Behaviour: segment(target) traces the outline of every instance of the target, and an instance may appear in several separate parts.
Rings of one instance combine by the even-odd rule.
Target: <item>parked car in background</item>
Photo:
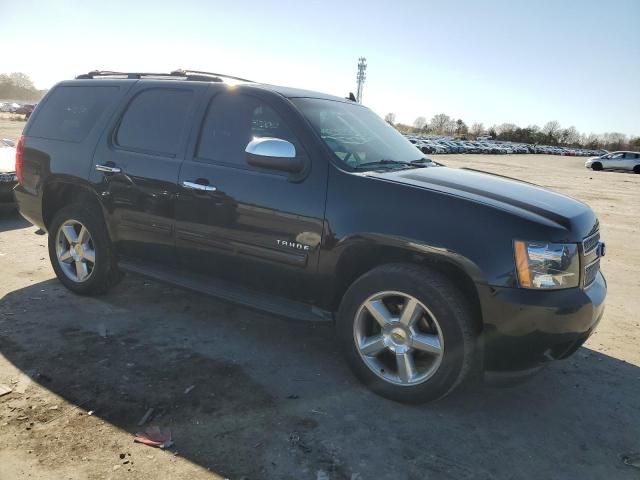
[[[483,136],[484,140],[470,140],[453,138],[448,136],[438,136],[413,133],[415,134],[403,134],[409,141],[415,145],[425,154],[461,153],[482,154],[540,154],[574,156],[589,156],[605,154],[610,152],[577,148],[521,143],[488,139]]]
[[[15,162],[16,150],[14,146],[3,139],[0,142],[0,205],[15,204],[13,189],[17,184],[17,178],[15,168]]]
[[[32,104],[26,104],[22,105],[12,113],[20,114],[24,114],[26,119],[28,119],[32,113],[36,105]]]
[[[640,152],[624,151],[618,151],[591,158],[585,162],[585,167],[590,168],[595,171],[606,170],[625,170],[640,174]]]

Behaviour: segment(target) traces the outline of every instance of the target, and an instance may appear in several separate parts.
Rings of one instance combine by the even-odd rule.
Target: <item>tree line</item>
[[[475,139],[480,136],[485,135],[497,140],[532,144],[600,149],[615,150],[640,149],[640,137],[630,137],[622,133],[614,132],[599,134],[588,134],[580,133],[574,126],[564,127],[557,121],[549,121],[541,127],[534,125],[523,127],[510,123],[505,123],[485,128],[484,123],[473,123],[470,127],[461,119],[454,119],[445,114],[435,114],[429,122],[424,116],[417,117],[412,126],[395,122],[395,114],[390,113],[385,116],[385,120],[404,133],[415,133],[450,136],[465,139]]]
[[[16,73],[0,74],[0,99],[19,101],[38,101],[46,92],[46,90],[38,90],[29,76],[21,72],[14,72]]]

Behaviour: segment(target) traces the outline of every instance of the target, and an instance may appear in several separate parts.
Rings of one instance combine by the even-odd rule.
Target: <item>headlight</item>
[[[516,240],[514,244],[516,269],[519,286],[523,288],[540,289],[558,289],[578,287],[580,278],[580,262],[577,244],[561,244],[541,242],[529,242]]]

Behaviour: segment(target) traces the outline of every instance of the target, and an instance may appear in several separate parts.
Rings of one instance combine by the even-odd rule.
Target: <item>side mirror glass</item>
[[[267,137],[261,138],[254,138],[247,146],[245,150],[248,163],[253,166],[292,173],[298,173],[302,171],[304,167],[304,161],[296,156],[296,150],[294,145],[290,142],[282,139]]]

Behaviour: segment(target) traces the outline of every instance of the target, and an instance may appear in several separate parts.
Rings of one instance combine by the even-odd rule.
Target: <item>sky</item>
[[[468,123],[483,122],[486,127],[507,122],[523,126],[557,120],[565,127],[573,125],[583,133],[619,132],[640,136],[640,0],[462,0],[352,1],[232,1],[180,0],[128,1],[0,0],[3,46],[10,46],[0,58],[0,73],[21,71],[30,75],[38,88],[48,88],[60,81],[94,69],[164,72],[179,68],[219,72],[263,82],[316,90],[341,96],[356,91],[357,57],[367,57],[368,69],[362,102],[380,115],[395,112],[397,121],[411,124],[420,115],[428,119],[441,112]]]

